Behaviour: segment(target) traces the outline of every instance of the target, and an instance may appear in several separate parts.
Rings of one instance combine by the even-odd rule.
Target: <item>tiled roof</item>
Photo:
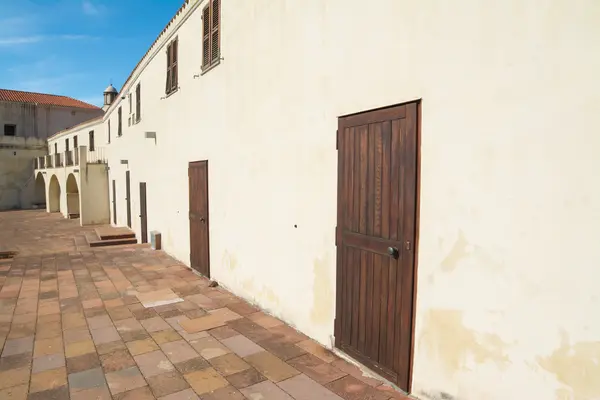
[[[78,108],[91,109],[99,109],[99,107],[65,96],[29,92],[4,89],[0,89],[0,101],[28,103],[34,103],[42,105],[57,106]]]

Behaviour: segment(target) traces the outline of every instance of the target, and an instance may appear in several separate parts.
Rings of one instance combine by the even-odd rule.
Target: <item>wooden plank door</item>
[[[146,182],[140,182],[139,188],[140,190],[140,216],[139,214],[140,219],[141,233],[141,243],[148,243],[147,222],[147,213],[146,190]]]
[[[116,182],[113,178],[112,183],[112,190],[113,194],[112,198],[113,208],[113,224],[116,225],[117,223],[117,218],[116,199]]]
[[[189,211],[190,233],[190,263],[192,267],[206,277],[210,277],[209,236],[209,219],[208,196],[208,161],[189,162],[188,174],[189,176]]]
[[[126,205],[127,221],[127,225],[130,229],[132,225],[131,214],[131,210],[130,189],[130,170],[126,171]]]
[[[414,245],[416,237],[417,185],[417,124],[418,102],[338,118],[338,225],[336,231],[337,255],[336,346],[368,367],[408,392],[411,363],[414,268],[415,262]]]

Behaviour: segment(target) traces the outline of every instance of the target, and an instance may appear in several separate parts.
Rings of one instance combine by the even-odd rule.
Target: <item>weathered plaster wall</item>
[[[25,208],[30,208],[34,200],[35,192],[35,182],[33,179],[33,158],[46,154],[46,144],[44,140],[33,138],[12,137],[0,136],[0,210]]]
[[[3,129],[4,124],[15,124],[17,128],[17,136],[24,137],[29,137],[46,138],[62,130],[103,114],[102,109],[86,109],[63,107],[56,107],[37,105],[22,103],[0,102],[0,129]]]
[[[411,2],[402,0],[354,1],[345,0],[222,2],[222,64],[200,77],[202,24],[200,11],[181,13],[142,65],[144,71],[129,83],[143,82],[142,121],[116,138],[116,104],[109,110],[113,135],[109,153],[110,179],[117,180],[117,224],[125,225],[124,170],[131,169],[133,224],[138,234],[139,181],[148,182],[148,229],[162,231],[164,249],[189,264],[189,238],[187,162],[209,159],[211,266],[213,277],[327,345],[333,332],[335,295],[336,153],[335,148],[336,116],[422,98],[421,209],[413,392],[421,398],[469,400],[517,398],[543,400],[598,399],[600,320],[594,312],[600,305],[597,287],[600,252],[600,188],[598,182],[600,140],[597,108],[600,101],[600,3],[593,0],[507,1],[490,3],[472,0]],[[179,41],[179,91],[165,99],[165,43],[177,34]],[[157,141],[144,138],[144,131],[157,131]]]

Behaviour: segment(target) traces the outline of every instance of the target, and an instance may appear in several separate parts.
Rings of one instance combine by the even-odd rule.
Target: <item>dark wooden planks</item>
[[[407,389],[411,355],[414,266],[414,245],[416,205],[416,120],[417,104],[408,104],[340,118],[338,134],[338,230],[336,234],[338,249],[338,292],[336,310],[336,345],[368,366]],[[394,256],[387,252],[390,247],[398,249]]]
[[[188,172],[189,178],[189,210],[190,232],[190,263],[192,267],[205,276],[210,277],[209,231],[208,183],[208,161],[189,162]]]

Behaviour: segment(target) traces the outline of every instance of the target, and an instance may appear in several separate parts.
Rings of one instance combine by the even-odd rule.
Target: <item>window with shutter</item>
[[[95,150],[94,131],[90,131],[89,134],[89,151],[95,151]]]
[[[211,19],[211,64],[219,60],[220,55],[219,50],[219,0],[212,0]]]
[[[109,119],[108,121],[107,130],[107,134],[108,142],[110,145],[111,141],[111,123]]]
[[[173,42],[172,47],[172,64],[171,68],[172,78],[172,90],[176,90],[177,89],[178,79],[178,73],[177,75],[178,66],[177,68],[178,62],[178,41],[176,38]]]
[[[167,71],[166,82],[165,93],[169,95],[171,88],[171,50],[172,48],[170,43],[167,47]]]
[[[178,40],[177,38],[171,41],[167,47],[167,68],[166,87],[166,91],[165,91],[167,95],[173,92],[177,89],[178,81]]]
[[[203,9],[203,56],[202,69],[205,70],[217,65],[220,61],[220,0],[210,0],[209,4]]]
[[[136,87],[136,122],[139,122],[141,119],[141,83],[138,83]]]
[[[122,107],[119,107],[118,110],[118,136],[122,136]]]

